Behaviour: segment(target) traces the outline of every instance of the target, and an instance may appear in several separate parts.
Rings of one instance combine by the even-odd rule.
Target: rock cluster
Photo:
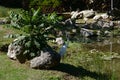
[[[52,48],[48,46],[49,47],[47,47],[44,49],[40,51],[39,56],[37,56],[30,60],[30,66],[31,68],[48,69],[57,65],[60,63],[60,58],[61,58],[60,54],[59,54],[52,49]],[[7,55],[10,59],[17,60],[21,63],[25,63],[28,59],[26,55],[24,54],[25,48],[23,45],[17,44],[16,45],[16,41],[19,41],[21,38],[18,38],[16,39],[9,45]],[[24,38],[22,35],[22,39]]]
[[[96,35],[99,36],[97,35],[101,35],[101,33],[107,35],[111,34],[110,33],[109,30],[113,29],[114,25],[113,21],[109,21],[109,22],[101,20],[99,20],[93,23],[87,24],[85,24],[83,25],[80,32],[81,32],[81,35],[85,37],[88,37]]]

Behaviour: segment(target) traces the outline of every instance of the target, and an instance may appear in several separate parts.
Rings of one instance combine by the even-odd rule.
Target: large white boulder
[[[83,17],[88,18],[94,17],[96,12],[91,9],[92,10],[84,10],[79,13],[83,14]]]
[[[49,51],[41,51],[41,55],[32,59],[30,62],[30,67],[36,69],[48,69],[58,65],[60,62],[60,58],[61,58],[59,54]]]

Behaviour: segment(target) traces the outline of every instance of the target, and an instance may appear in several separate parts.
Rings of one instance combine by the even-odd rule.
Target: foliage
[[[29,64],[26,61],[26,64],[20,64],[16,62],[9,60],[9,59],[6,55],[6,53],[2,53],[0,50],[0,65],[1,63],[0,70],[0,80],[40,80],[62,80],[83,80],[112,80],[112,78],[116,78],[113,80],[119,80],[120,78],[120,71],[119,66],[120,68],[120,63],[119,59],[113,59],[110,61],[105,61],[100,58],[101,57],[105,55],[105,57],[109,56],[110,55],[109,51],[110,46],[104,46],[102,42],[92,43],[86,43],[86,46],[85,43],[81,44],[83,43],[70,42],[68,48],[64,57],[62,58],[61,63],[60,65],[51,70],[34,70],[29,68],[28,66]],[[12,28],[9,27],[5,28],[4,29],[2,24],[0,27],[1,28],[3,29],[0,32],[0,44],[1,46],[7,43],[9,43],[13,40],[10,40],[2,37],[5,35],[10,33],[18,33],[19,31],[19,30]],[[119,43],[117,45],[113,45],[113,52],[119,53],[120,52]],[[113,39],[114,43],[120,40],[120,38],[116,38],[118,39]],[[101,76],[101,74],[105,74],[110,76]],[[57,47],[61,47],[60,46],[56,46],[56,44],[50,44]],[[107,79],[105,78],[110,77],[110,79]],[[98,45],[101,45],[101,47],[98,47]],[[107,39],[109,42],[108,38]],[[26,65],[27,63],[28,65]],[[58,69],[55,69],[56,68]],[[35,75],[37,76],[34,76]]]
[[[31,0],[31,6],[34,5],[44,6],[45,5],[53,5],[51,6],[56,7],[60,4],[60,0]]]
[[[30,3],[30,9],[31,7],[34,8],[41,7],[42,11],[45,12],[51,12],[52,11],[53,13],[54,9],[55,8],[57,7],[61,4],[61,0],[31,0]]]
[[[58,24],[59,22],[62,18],[57,16],[56,13],[46,14],[48,15],[43,14],[40,12],[40,8],[36,10],[32,9],[29,11],[22,10],[22,11],[18,13],[12,12],[10,14],[9,18],[11,21],[11,22],[10,26],[15,28],[21,30],[27,34],[24,36],[27,36],[20,41],[18,41],[18,45],[20,42],[24,42],[21,44],[24,45],[25,49],[25,54],[29,55],[29,54],[33,54],[29,56],[33,57],[38,55],[39,52],[40,54],[40,50],[46,47],[47,47],[47,42],[51,37],[49,36],[55,35],[52,33],[56,31],[55,30],[59,29],[60,24],[59,26]],[[34,49],[33,47],[34,45]]]

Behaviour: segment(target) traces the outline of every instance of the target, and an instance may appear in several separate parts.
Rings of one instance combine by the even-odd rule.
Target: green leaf
[[[40,47],[40,43],[35,40],[34,41],[35,46],[39,49]]]
[[[32,21],[36,20],[38,16],[38,15],[40,12],[40,8],[38,8],[37,11],[34,12],[32,17]]]
[[[31,41],[29,41],[25,43],[25,47],[30,48],[31,46]]]
[[[30,33],[31,31],[31,27],[30,29],[31,25],[26,25],[22,27],[21,30],[27,33]]]

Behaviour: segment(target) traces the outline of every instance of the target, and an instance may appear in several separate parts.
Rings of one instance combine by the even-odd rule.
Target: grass
[[[119,59],[115,59],[108,61],[101,59],[101,57],[107,54],[109,54],[109,51],[106,50],[101,47],[103,51],[100,51],[99,48],[93,49],[98,45],[91,46],[89,43],[88,45],[80,43],[74,42],[70,42],[66,53],[64,57],[65,58],[62,58],[60,65],[57,66],[49,70],[38,70],[32,69],[30,68],[28,63],[22,64],[21,65],[18,61],[14,61],[8,58],[6,54],[8,52],[1,52],[0,50],[0,80],[119,80],[120,78],[120,68],[119,70],[120,64]],[[14,34],[23,33],[23,32],[10,28],[2,27],[5,25],[0,25],[0,46],[5,45],[3,44],[8,44],[12,42],[14,38],[5,38],[3,37],[9,34]],[[8,14],[9,9],[1,7],[0,8],[0,17],[6,17]],[[80,22],[84,23],[83,19],[82,21],[81,19]],[[90,51],[93,50],[93,52]],[[116,47],[115,45],[114,47]],[[90,21],[91,23],[91,20]],[[109,46],[108,47],[109,49]],[[118,47],[119,49],[119,46]]]
[[[13,9],[0,6],[0,17],[7,17],[9,15],[9,11],[12,11],[10,10],[14,11],[18,11],[20,9]]]
[[[50,70],[36,70],[30,69],[28,65],[24,64],[21,64],[16,61],[13,61],[8,58],[5,53],[1,53],[0,58],[0,65],[1,63],[0,70],[0,80],[30,80],[109,80],[107,74],[106,69],[102,70],[104,68],[99,68],[104,66],[101,66],[101,64],[106,64],[104,63],[100,63],[102,62],[97,63],[97,59],[96,61],[87,61],[87,59],[82,57],[83,55],[82,53],[82,55],[78,53],[78,54],[71,52],[76,55],[72,55],[72,53],[70,57],[70,53],[68,54],[67,52],[66,56],[67,57],[63,59],[61,64],[57,67],[54,68]],[[109,69],[108,71],[110,71]],[[115,80],[114,78],[113,80]]]
[[[61,63],[60,65],[49,70],[37,70],[29,68],[29,66],[26,62],[26,64],[21,64],[16,61],[14,61],[8,58],[6,55],[7,52],[0,52],[0,80],[119,80],[120,78],[120,71],[119,66],[120,68],[120,63],[118,59],[117,60],[105,61],[100,57],[104,55],[105,54],[110,52],[103,52],[95,50],[92,53],[91,50],[93,48],[88,49],[86,46],[82,46],[85,44],[74,42],[72,43],[70,42],[66,53],[64,57],[63,59],[62,57]],[[12,42],[13,38],[4,38],[5,35],[12,33],[23,33],[17,30],[15,30],[11,28],[2,27],[4,26],[2,24],[0,27],[0,45],[1,45]]]

